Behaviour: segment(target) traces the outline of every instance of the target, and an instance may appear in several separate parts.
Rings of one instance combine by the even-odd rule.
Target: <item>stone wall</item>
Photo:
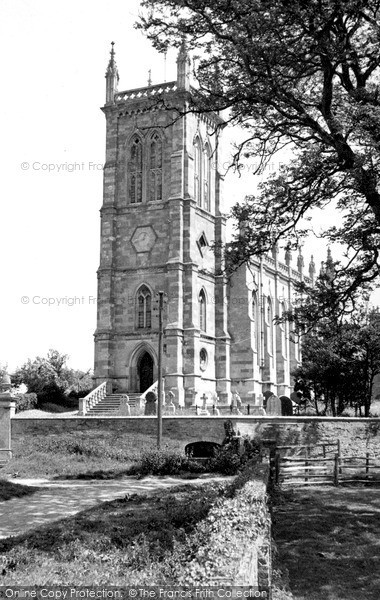
[[[340,438],[342,453],[367,450],[372,453],[380,444],[380,419],[299,417],[255,417],[233,416],[231,420],[242,435],[248,434],[252,436],[256,433],[267,439],[274,439],[280,444],[312,444],[322,441],[334,441]],[[60,417],[32,419],[16,416],[12,421],[12,441],[19,435],[43,435],[58,434],[62,432],[75,432],[81,435],[91,432],[91,437],[98,431],[100,436],[106,433],[124,434],[132,438],[137,434],[145,434],[155,439],[157,428],[157,421],[155,417],[105,417],[101,418],[75,417],[64,418]],[[224,436],[224,423],[227,417],[195,417],[179,416],[177,417],[163,417],[163,441],[168,438],[178,440],[178,447],[181,451],[186,444],[192,441],[205,440],[220,442]]]

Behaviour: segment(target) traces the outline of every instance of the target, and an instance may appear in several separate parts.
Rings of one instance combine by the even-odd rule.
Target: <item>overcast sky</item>
[[[87,370],[93,367],[93,334],[96,327],[96,272],[99,262],[99,211],[102,201],[102,172],[105,144],[105,118],[100,110],[105,98],[105,72],[109,58],[110,42],[114,41],[120,77],[119,90],[147,85],[148,69],[152,70],[153,84],[176,78],[175,52],[168,55],[166,71],[163,58],[152,49],[149,42],[133,27],[139,8],[138,0],[88,0],[57,2],[46,0],[0,0],[0,49],[2,60],[1,130],[2,134],[1,154],[2,180],[1,225],[0,364],[8,363],[10,371],[36,355],[45,355],[50,347],[70,355],[70,366]],[[226,182],[226,209],[252,190],[257,179],[247,172],[238,182],[230,175]],[[313,242],[306,250],[306,263],[311,253],[319,249]],[[318,267],[326,252],[323,247],[316,261]],[[227,139],[232,140],[232,133],[227,133]]]

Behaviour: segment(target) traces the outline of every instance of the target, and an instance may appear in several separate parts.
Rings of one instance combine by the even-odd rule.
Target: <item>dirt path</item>
[[[73,515],[81,511],[108,501],[123,497],[129,494],[147,494],[158,490],[180,485],[201,485],[210,481],[222,481],[230,478],[216,477],[203,478],[192,480],[167,477],[148,477],[139,481],[133,477],[126,477],[119,480],[100,480],[80,481],[76,480],[58,481],[39,479],[16,479],[14,483],[36,487],[36,493],[0,502],[0,539],[17,535],[36,528],[41,525]]]
[[[296,600],[380,600],[380,488],[360,487],[322,487],[298,488],[286,494],[286,502],[275,507],[274,512],[274,535],[280,555],[280,563],[288,570],[291,589]]]

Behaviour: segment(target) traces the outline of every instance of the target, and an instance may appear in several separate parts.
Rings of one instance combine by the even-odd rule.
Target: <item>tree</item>
[[[295,370],[293,374],[299,386],[308,391],[312,390],[317,406],[324,403],[324,413],[329,409],[334,416],[341,414],[349,405],[359,410],[364,409],[364,416],[368,417],[370,412],[373,384],[375,376],[380,373],[380,314],[372,310],[369,314],[358,313],[348,321],[341,323],[326,321],[305,336],[303,346],[303,356],[302,365]]]
[[[28,392],[32,392],[36,393],[40,402],[49,401],[64,403],[69,393],[78,396],[89,391],[92,387],[92,383],[90,371],[84,372],[79,370],[69,369],[66,365],[68,355],[59,353],[57,350],[50,349],[46,358],[37,356],[34,360],[30,359],[15,372],[14,379],[17,384],[23,383],[28,387]]]
[[[233,214],[243,227],[227,250],[227,267],[234,268],[255,256],[268,252],[275,244],[287,239],[294,247],[308,231],[307,221],[313,209],[335,205],[342,223],[325,228],[324,235],[329,241],[342,243],[345,250],[344,264],[336,268],[338,300],[354,306],[357,291],[371,288],[379,273],[380,211],[380,86],[380,0],[193,0],[145,0],[141,3],[145,10],[136,27],[145,31],[157,50],[164,51],[168,45],[180,46],[185,36],[189,48],[199,51],[194,73],[199,86],[188,98],[190,111],[228,110],[227,122],[242,127],[246,134],[245,140],[237,146],[233,162],[235,166],[254,157],[260,173],[278,150],[290,149],[293,158],[288,167],[261,185],[257,195],[248,197],[243,204],[234,207]]]

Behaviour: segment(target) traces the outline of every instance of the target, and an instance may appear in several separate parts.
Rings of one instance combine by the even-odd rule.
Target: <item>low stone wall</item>
[[[263,438],[276,440],[278,444],[312,444],[324,441],[334,441],[340,438],[342,452],[346,453],[356,448],[360,451],[374,452],[380,445],[380,419],[303,417],[263,417],[231,416],[231,420],[242,435],[260,434]],[[13,441],[19,435],[47,435],[68,432],[82,434],[91,433],[91,437],[104,433],[128,436],[132,438],[137,434],[145,434],[154,438],[157,430],[157,419],[153,417],[104,417],[100,418],[80,417],[30,418],[16,416],[11,423]],[[215,441],[220,443],[224,436],[224,423],[227,417],[200,417],[179,416],[175,417],[163,417],[163,441],[168,438],[178,440],[180,450],[189,442],[201,440]]]

